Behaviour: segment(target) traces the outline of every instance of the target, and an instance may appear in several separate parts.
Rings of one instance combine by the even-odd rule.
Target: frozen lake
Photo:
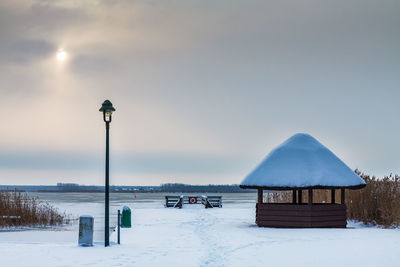
[[[34,193],[32,192],[28,194],[32,197],[37,197],[39,200],[47,202],[59,209],[60,212],[64,212],[74,218],[78,218],[80,215],[87,214],[94,216],[95,228],[94,239],[99,241],[104,239],[104,193]],[[110,193],[110,226],[115,226],[117,222],[117,212],[119,208],[122,212],[122,208],[125,204],[132,209],[132,218],[134,221],[136,213],[135,210],[140,209],[164,209],[165,195],[207,195],[204,193]],[[223,209],[248,208],[253,210],[255,206],[257,196],[256,193],[209,193],[208,195],[222,195],[223,205]],[[69,241],[76,240],[76,236],[66,233],[59,233],[60,240]],[[70,226],[57,229],[58,232],[71,231],[77,232],[78,224],[76,223]],[[30,236],[21,233],[13,235],[17,240],[32,241]],[[204,205],[186,205],[185,208],[200,208],[204,209]]]

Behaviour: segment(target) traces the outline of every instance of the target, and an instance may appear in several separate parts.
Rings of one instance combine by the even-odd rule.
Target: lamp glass
[[[105,114],[105,121],[109,122],[110,120],[111,122],[112,111],[106,111]]]

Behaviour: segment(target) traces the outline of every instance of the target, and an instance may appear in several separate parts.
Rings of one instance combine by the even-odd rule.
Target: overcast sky
[[[0,184],[54,184],[58,182],[74,182],[82,184],[104,184],[105,126],[98,108],[105,99],[110,99],[116,108],[111,127],[111,184],[141,185],[180,182],[198,184],[219,183],[239,183],[272,149],[297,132],[308,132],[330,149],[352,168],[378,175],[400,172],[400,121],[399,117],[400,77],[400,2],[363,0],[307,1],[290,0],[274,1],[227,0],[219,1],[168,0],[136,1],[73,1],[69,0],[13,1],[0,0],[0,168]],[[68,54],[64,61],[57,60],[57,53],[61,48]]]

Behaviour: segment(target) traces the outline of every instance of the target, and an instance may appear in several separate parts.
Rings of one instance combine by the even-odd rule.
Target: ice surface
[[[247,186],[284,187],[301,187],[324,186],[348,187],[365,185],[364,181],[342,161],[328,149],[311,136],[307,134],[296,134],[275,149],[271,151],[258,167],[249,174],[240,185]]]

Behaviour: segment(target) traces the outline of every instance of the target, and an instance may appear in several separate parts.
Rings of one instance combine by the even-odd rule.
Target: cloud
[[[260,159],[273,147],[296,132],[309,132],[337,151],[352,166],[367,166],[374,170],[392,168],[393,164],[381,161],[370,151],[385,150],[391,158],[397,158],[398,146],[392,134],[400,130],[396,120],[400,69],[399,4],[387,1],[338,1],[332,2],[308,1],[217,1],[45,1],[0,2],[0,93],[0,112],[7,115],[2,121],[5,126],[0,135],[0,147],[3,151],[43,154],[43,168],[51,168],[52,163],[61,168],[93,168],[94,163],[84,157],[101,154],[104,144],[104,126],[97,108],[104,99],[110,98],[117,108],[112,125],[113,149],[120,168],[133,173],[137,167],[143,172],[178,173],[180,168],[186,171],[238,172],[239,161],[246,159]],[[69,61],[59,65],[54,59],[54,53],[61,45],[69,54]],[[20,163],[30,168],[36,167],[23,162],[36,162],[29,158]],[[130,161],[139,163],[131,168]]]
[[[240,171],[238,166],[248,164],[253,162],[231,156],[221,156],[210,154],[168,153],[130,153],[128,154],[116,154],[111,157],[111,163],[114,173],[150,173],[154,174],[159,173],[204,174],[225,174]],[[42,153],[44,152],[37,153],[31,152],[22,154],[12,153],[2,153],[0,156],[0,169],[15,170],[13,169],[26,170],[53,170],[66,171],[70,170],[83,171],[96,171],[102,174],[104,167],[104,154],[82,153]],[[229,166],[234,163],[235,167]]]
[[[9,62],[12,62],[20,64],[28,64],[32,62],[32,61],[36,61],[48,56],[51,54],[53,54],[56,48],[54,45],[44,40],[20,40],[10,44],[7,48],[5,48],[3,53],[8,57]]]

